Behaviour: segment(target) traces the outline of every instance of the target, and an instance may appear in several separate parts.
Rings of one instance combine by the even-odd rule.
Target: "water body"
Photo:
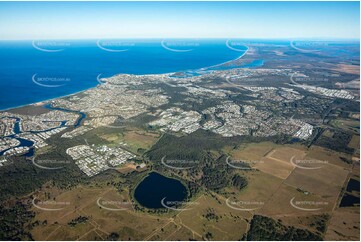
[[[182,202],[187,196],[187,188],[178,180],[166,177],[160,174],[155,172],[151,172],[136,188],[134,194],[135,199],[143,206],[147,208],[154,209],[164,208],[161,202],[164,198],[165,204],[169,204],[166,202]]]
[[[360,197],[355,196],[350,194],[345,193],[343,197],[342,198],[340,205],[340,207],[348,207],[358,205],[360,205]]]
[[[243,55],[248,45],[260,45],[265,44],[272,45],[276,48],[281,45],[290,47],[290,40],[263,40],[247,39],[227,42],[227,39],[175,40],[148,39],[144,40],[123,40],[43,41],[0,41],[0,110],[8,109],[76,93],[98,85],[97,76],[108,77],[118,74],[155,74],[179,72],[189,72],[185,75],[198,75],[203,71],[208,71],[219,68],[234,68],[234,66],[219,67],[219,64],[235,59]],[[342,53],[349,58],[359,58],[359,42],[354,43],[336,43],[325,45],[328,51],[336,50],[337,56]],[[255,68],[263,65],[263,60],[255,60],[254,62],[236,67],[247,68]],[[344,45],[348,48],[338,48]]]
[[[26,146],[30,148],[28,152],[23,155],[26,157],[32,157],[34,154],[35,150],[34,146],[34,142],[24,139],[18,137],[15,135],[23,133],[21,132],[19,121],[20,123],[20,118],[14,117],[9,117],[7,118],[12,118],[16,120],[17,121],[14,126],[13,131],[15,134],[7,136],[9,138],[14,138],[16,139],[21,143],[15,147]],[[67,112],[71,112],[81,115],[73,126],[76,128],[76,127],[80,126],[82,120],[86,118],[86,114],[82,112],[61,108],[54,107],[53,108],[51,104],[45,104],[47,105],[43,105],[43,107],[51,110],[58,110]],[[61,122],[60,126],[46,130],[40,131],[28,131],[31,133],[40,133],[50,131],[54,129],[67,126],[66,124],[67,120],[65,120]],[[8,149],[7,149],[0,152],[0,156],[4,154]],[[45,122],[47,121],[42,121]]]
[[[182,78],[186,78],[198,76],[211,73],[212,71],[216,71],[227,70],[237,68],[255,68],[262,67],[264,63],[264,60],[255,60],[251,62],[246,64],[236,65],[223,65],[206,68],[197,69],[174,74],[175,75],[170,75],[170,77]]]
[[[360,192],[360,181],[356,180],[352,178],[351,178],[348,183],[347,188],[347,192],[351,192],[356,191]]]
[[[192,42],[183,41],[165,43],[160,40],[140,40],[117,43],[93,40],[85,41],[60,41],[56,42],[36,41],[0,41],[0,110],[7,109],[72,94],[98,85],[97,76],[108,77],[121,73],[132,74],[157,74],[198,69],[215,65],[235,59],[244,53],[232,50],[227,47],[224,40],[199,40]]]
[[[17,139],[20,143],[20,144],[14,147],[1,151],[0,152],[0,156],[1,156],[7,151],[13,148],[17,147],[26,146],[30,148],[28,152],[24,154],[24,156],[29,157],[33,156],[34,154],[35,149],[33,145],[34,145],[34,142],[17,137],[16,138],[16,134],[20,134],[21,133],[20,128],[20,123],[19,125],[20,119],[21,118],[13,117],[9,117],[9,116],[6,118],[11,118],[16,120],[15,124],[13,128],[13,131],[15,134],[7,136],[9,138],[13,138]]]
[[[57,110],[67,112],[72,112],[80,115],[80,116],[74,125],[75,128],[80,126],[80,125],[82,121],[82,120],[86,118],[86,114],[82,112],[74,110],[65,109],[65,108],[54,107],[53,108],[51,104],[47,104],[42,107],[44,107],[51,110]],[[66,121],[63,121],[60,127],[62,127],[67,126],[65,125]]]

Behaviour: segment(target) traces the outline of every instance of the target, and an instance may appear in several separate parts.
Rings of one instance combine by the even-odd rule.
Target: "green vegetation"
[[[205,215],[202,216],[205,217],[208,221],[213,220],[215,220],[217,223],[219,219],[219,216],[218,216],[213,208],[208,208]]]
[[[314,216],[315,220],[315,221],[310,224],[311,227],[315,227],[317,231],[321,233],[325,233],[326,231],[327,226],[327,222],[330,218],[330,215],[326,214],[321,214],[323,215],[318,215]]]
[[[200,160],[207,157],[206,152],[212,150],[219,150],[226,146],[236,146],[242,143],[251,142],[255,142],[268,141],[274,139],[275,142],[281,141],[275,137],[271,138],[265,138],[249,136],[238,136],[227,138],[209,131],[200,129],[186,136],[179,137],[169,134],[164,134],[160,140],[147,152],[145,154],[150,160],[159,162],[162,158],[162,157],[167,156],[167,158],[177,159],[181,159]]]
[[[347,146],[347,145],[350,141],[352,138],[352,134],[348,133],[338,130],[334,130],[332,137],[328,137],[324,135],[320,136],[315,143],[316,145],[330,149],[335,151],[342,152],[349,154],[352,154],[354,151],[354,149]]]
[[[166,133],[145,155],[153,162],[154,169],[163,173],[171,173],[173,176],[187,180],[191,179],[195,182],[187,184],[190,192],[190,197],[198,192],[200,185],[216,192],[220,192],[225,188],[231,185],[241,189],[247,185],[247,179],[239,175],[235,175],[235,170],[227,165],[225,161],[226,157],[220,149],[227,145],[234,147],[238,145],[243,138],[239,137],[225,138],[211,132],[199,130],[189,135],[178,137]],[[165,155],[169,159],[173,159],[197,161],[197,163],[186,171],[182,170],[175,170],[171,171],[160,162]],[[182,164],[177,164],[178,167],[182,167]],[[186,167],[190,164],[184,164]]]
[[[267,217],[259,215],[255,215],[252,220],[250,229],[247,235],[247,240],[256,241],[274,241],[278,240],[291,241],[308,240],[315,241],[322,240],[322,237],[307,230],[303,229],[296,228],[292,226],[286,226],[277,221]]]
[[[232,185],[241,190],[242,189],[247,186],[248,182],[246,178],[241,176],[237,174],[232,177]]]
[[[213,238],[213,234],[211,232],[207,232],[205,235],[205,237],[207,240],[211,240]]]
[[[107,240],[112,241],[117,241],[119,238],[120,237],[118,233],[114,232],[112,232],[109,236],[108,234]]]
[[[207,188],[211,190],[218,191],[228,186],[229,182],[229,174],[227,170],[229,170],[224,165],[222,166],[216,163],[217,164],[206,165],[203,169],[203,174],[204,174],[201,179],[201,183]]]
[[[13,204],[6,206],[2,204],[0,206],[0,222],[1,226],[0,231],[0,240],[32,240],[31,234],[26,230],[25,226],[35,215],[34,213],[28,210],[30,205],[18,201]]]
[[[52,181],[54,185],[64,189],[68,188],[88,179],[85,174],[83,174],[75,164],[71,162],[65,165],[63,169],[55,170],[49,170],[37,168],[32,162],[23,158],[13,159],[13,163],[5,166],[0,170],[0,195],[1,201],[16,196],[23,196],[41,188],[43,184],[49,181]]]
[[[80,216],[76,218],[71,220],[68,224],[69,226],[74,227],[78,224],[84,223],[88,221],[88,217],[82,216]]]

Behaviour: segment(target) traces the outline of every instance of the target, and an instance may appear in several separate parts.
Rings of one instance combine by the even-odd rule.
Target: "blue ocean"
[[[103,78],[122,73],[131,74],[156,74],[192,70],[215,65],[237,58],[243,54],[246,48],[238,46],[236,51],[227,47],[224,40],[200,40],[195,41],[185,40],[168,41],[151,39],[153,40],[125,40],[117,41],[113,40],[105,41],[94,40],[74,41],[0,41],[0,110],[3,110],[67,95],[91,88],[99,84],[97,77]]]

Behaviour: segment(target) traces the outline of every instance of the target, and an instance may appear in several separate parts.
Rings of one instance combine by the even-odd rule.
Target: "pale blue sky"
[[[360,9],[359,2],[221,2],[0,2],[0,39],[38,39],[77,39],[122,38],[278,38],[354,38],[359,39],[360,19],[359,13]]]

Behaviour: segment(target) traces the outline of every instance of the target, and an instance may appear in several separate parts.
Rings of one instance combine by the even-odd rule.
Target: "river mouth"
[[[165,204],[179,204],[187,198],[187,188],[178,180],[171,178],[166,177],[156,172],[152,172],[139,183],[135,189],[134,193],[134,197],[137,202],[144,207],[150,209],[158,209],[165,208],[168,206]]]

